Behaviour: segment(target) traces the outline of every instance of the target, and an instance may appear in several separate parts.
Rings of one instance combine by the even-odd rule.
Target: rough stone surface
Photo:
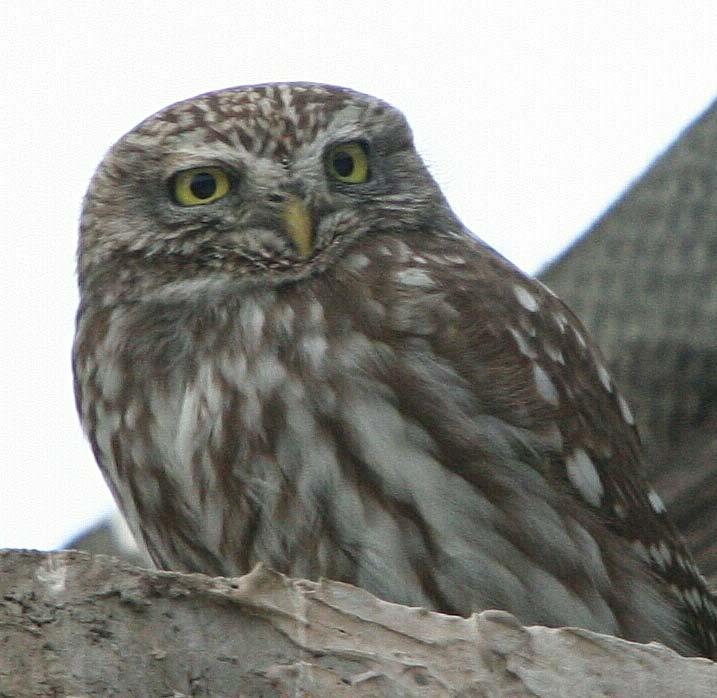
[[[523,627],[505,611],[487,611],[465,619],[387,603],[346,584],[291,579],[260,566],[243,578],[229,579],[144,570],[112,558],[76,552],[0,551],[0,696],[165,696],[175,698],[186,696],[500,696],[611,696],[712,697],[717,695],[717,664],[704,659],[686,659],[659,645],[640,645],[582,630]]]

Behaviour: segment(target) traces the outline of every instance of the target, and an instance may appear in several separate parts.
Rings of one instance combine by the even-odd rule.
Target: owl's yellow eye
[[[224,197],[230,191],[231,183],[228,173],[217,167],[205,167],[203,168],[194,168],[182,171],[176,174],[172,182],[172,192],[177,203],[184,206],[193,206],[207,204]]]
[[[369,178],[369,166],[367,153],[364,145],[359,142],[351,142],[333,146],[328,152],[327,161],[327,168],[330,175],[335,179],[341,182],[355,184],[367,182]]]

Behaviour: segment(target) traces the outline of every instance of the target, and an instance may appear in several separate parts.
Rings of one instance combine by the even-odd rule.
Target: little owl
[[[716,605],[655,492],[643,481],[640,444],[629,408],[579,321],[547,288],[527,277],[468,231],[451,210],[415,149],[403,114],[378,99],[338,87],[295,82],[215,91],[171,106],[141,122],[110,150],[91,181],[82,212],[78,259],[80,300],[73,360],[78,409],[97,461],[134,534],[160,568],[227,576],[247,573],[258,560],[293,577],[331,578],[355,584],[387,600],[462,615],[489,608],[506,609],[526,624],[577,626],[638,641],[660,641],[686,654],[717,654]]]

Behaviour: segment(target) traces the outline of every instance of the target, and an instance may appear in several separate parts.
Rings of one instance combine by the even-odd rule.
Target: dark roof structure
[[[566,301],[587,326],[602,349],[616,380],[632,403],[648,453],[648,471],[655,488],[661,494],[706,575],[717,576],[717,100],[691,124],[606,213],[564,253],[541,272],[538,277]]]

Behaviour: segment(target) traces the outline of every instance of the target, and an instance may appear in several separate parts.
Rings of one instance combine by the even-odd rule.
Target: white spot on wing
[[[648,495],[648,499],[652,508],[656,513],[660,514],[665,512],[666,508],[662,500],[658,494],[653,490],[649,490]]]
[[[605,367],[601,362],[597,361],[596,366],[598,375],[603,386],[607,392],[612,392],[611,378],[608,372]]]
[[[557,390],[554,384],[542,367],[536,363],[533,363],[533,371],[536,388],[541,397],[547,402],[555,406],[559,405],[559,398]]]
[[[348,269],[354,271],[359,271],[367,267],[370,263],[370,259],[364,254],[359,253],[355,253],[347,257],[343,265]]]
[[[412,249],[402,240],[398,240],[396,243],[396,247],[397,257],[399,261],[404,263],[409,261],[413,253]]]
[[[654,544],[650,544],[649,550],[650,556],[654,562],[657,566],[663,569],[666,567],[666,561],[659,547]]]
[[[519,303],[526,309],[531,312],[536,312],[538,309],[538,302],[534,296],[522,286],[515,284],[513,287],[513,291]]]
[[[693,608],[699,612],[708,607],[707,599],[705,598],[700,590],[693,586],[692,588],[685,590],[684,594],[686,600]]]
[[[670,549],[664,541],[659,542],[659,549],[663,559],[667,565],[670,565],[672,561],[672,557]]]
[[[564,364],[565,362],[562,352],[548,341],[543,341],[543,347],[544,351],[553,362]]]
[[[422,256],[426,259],[435,264],[444,266],[450,264],[444,255],[438,254],[426,253]]]
[[[623,418],[626,423],[630,425],[635,425],[634,417],[626,401],[622,395],[618,395],[617,399],[620,410]]]
[[[599,506],[601,502],[604,490],[600,477],[592,461],[584,449],[576,448],[572,455],[566,458],[566,462],[567,474],[570,481],[586,501],[594,506]]]
[[[552,423],[549,428],[545,431],[543,435],[546,441],[546,444],[555,451],[562,451],[564,444],[562,434],[556,423]]]
[[[585,338],[579,330],[572,326],[570,326],[576,339],[581,348],[584,349],[588,346]]]
[[[529,359],[537,359],[537,352],[530,347],[525,337],[517,330],[511,327],[507,327],[514,339],[520,352]]]
[[[399,270],[396,274],[396,279],[405,286],[426,287],[434,287],[434,281],[424,269],[411,268]]]
[[[644,544],[640,540],[635,540],[632,545],[635,552],[643,561],[648,562],[649,560],[649,555],[647,550]]]
[[[565,316],[561,313],[553,313],[553,317],[561,332],[564,333],[567,324],[567,320]]]

